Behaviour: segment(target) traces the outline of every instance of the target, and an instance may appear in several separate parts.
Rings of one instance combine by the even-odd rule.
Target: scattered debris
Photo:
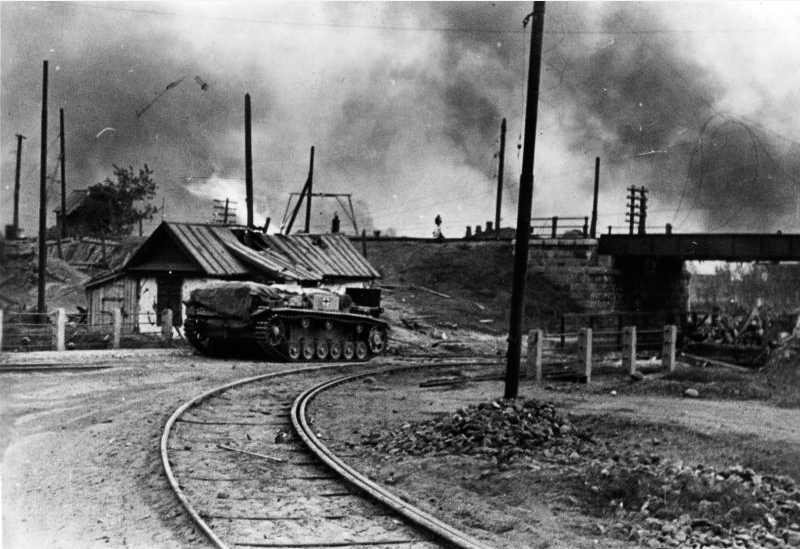
[[[200,86],[201,90],[206,91],[208,88],[208,84],[204,81],[198,76],[195,76],[195,80]]]
[[[699,397],[699,393],[696,389],[692,388],[688,388],[684,391],[683,395],[688,398],[697,398]]]
[[[109,131],[116,131],[116,129],[112,127],[107,127],[103,129],[95,136],[96,140],[98,138],[106,132]]]
[[[279,458],[245,450],[239,449],[222,444],[218,444],[219,448],[224,450],[231,451],[265,459],[269,460],[269,461],[281,463],[286,462],[286,460],[282,458]]]
[[[453,296],[424,287],[415,285],[408,287],[411,289],[423,291],[442,298],[451,299]]]
[[[158,93],[155,98],[146,105],[146,106],[136,113],[136,118],[140,117],[159,99],[168,91],[176,87],[184,80],[185,76],[182,76],[180,79],[167,85],[164,90]]]
[[[601,534],[629,540],[643,547],[738,547],[752,549],[764,547],[797,547],[800,540],[800,488],[789,476],[765,475],[739,465],[719,470],[701,464],[693,466],[636,450],[618,451],[613,443],[593,440],[560,415],[553,404],[510,399],[478,404],[435,419],[414,423],[408,422],[391,431],[374,432],[363,437],[364,444],[378,455],[397,456],[475,455],[493,459],[501,471],[513,461],[522,467],[546,468],[566,480],[572,491],[568,497],[573,505],[584,505],[590,512],[614,520],[613,526],[597,528]],[[390,473],[386,482],[394,484],[401,480]],[[652,446],[660,446],[663,441],[655,438],[649,441]]]
[[[567,465],[568,473],[581,478],[588,502],[617,519],[613,529],[617,536],[626,537],[641,546],[666,547],[726,547],[761,548],[766,546],[797,547],[788,541],[798,532],[797,524],[800,520],[800,490],[792,478],[785,476],[760,475],[753,470],[739,465],[720,470],[701,465],[689,466],[680,461],[672,462],[662,461],[659,456],[628,452],[606,456],[593,456],[588,465]]]

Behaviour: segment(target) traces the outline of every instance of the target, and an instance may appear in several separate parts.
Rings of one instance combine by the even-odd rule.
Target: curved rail
[[[418,364],[372,370],[338,378],[307,390],[296,399],[291,410],[291,421],[296,431],[308,448],[345,481],[357,487],[373,499],[382,503],[417,526],[459,549],[487,549],[487,547],[452,527],[397,497],[345,464],[318,440],[305,419],[306,405],[318,394],[328,388],[366,376],[425,368],[451,367],[455,365],[481,365],[487,362],[446,362]],[[184,413],[208,399],[229,389],[267,379],[344,367],[344,363],[334,363],[301,368],[293,368],[250,377],[238,380],[210,389],[186,402],[176,409],[166,422],[160,443],[160,450],[162,465],[171,488],[193,522],[218,549],[230,549],[229,545],[222,541],[209,524],[201,517],[178,482],[169,460],[168,447],[169,438],[175,424]]]
[[[185,493],[177,481],[170,465],[168,453],[168,444],[169,436],[176,421],[188,410],[214,395],[234,387],[274,377],[279,377],[293,374],[341,367],[341,364],[328,364],[305,368],[297,368],[253,376],[225,384],[211,389],[193,398],[177,408],[166,422],[160,443],[160,450],[162,465],[169,483],[176,496],[194,523],[209,539],[218,549],[229,549],[228,545],[221,540],[189,501]]]
[[[460,549],[489,549],[485,545],[420,509],[410,504],[361,474],[338,458],[315,434],[309,424],[306,415],[309,403],[319,394],[327,389],[365,377],[421,368],[420,364],[409,366],[387,368],[345,376],[323,383],[304,392],[294,402],[291,413],[292,422],[295,430],[312,452],[339,475],[374,499],[382,503],[415,524],[433,533],[439,538]]]

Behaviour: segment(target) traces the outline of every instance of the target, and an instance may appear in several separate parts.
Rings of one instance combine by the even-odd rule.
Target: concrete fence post
[[[636,369],[636,353],[637,343],[636,326],[625,326],[622,332],[623,336],[622,347],[622,365],[624,370],[629,374],[633,374]]]
[[[542,365],[543,343],[544,342],[543,331],[539,329],[534,329],[529,331],[528,338],[528,349],[526,369],[526,374],[530,377],[532,369],[535,376],[535,384],[541,384],[542,380]]]
[[[4,310],[0,309],[0,355],[2,355],[3,349],[3,311]]]
[[[664,327],[664,333],[662,351],[662,366],[666,368],[669,372],[674,372],[676,365],[676,353],[677,331],[677,326],[673,325],[668,325]]]
[[[587,383],[591,382],[592,354],[592,328],[584,328],[580,330],[579,341],[580,351],[581,355],[579,359],[579,369],[578,374],[585,377]]]
[[[56,351],[63,351],[66,349],[65,342],[66,320],[66,312],[64,308],[58,308],[55,312],[54,337],[55,347]]]
[[[172,337],[173,311],[170,309],[165,309],[162,314],[162,340],[168,347],[171,343]]]
[[[120,308],[114,308],[113,311],[113,332],[112,349],[119,349],[121,345],[122,321],[122,312]]]

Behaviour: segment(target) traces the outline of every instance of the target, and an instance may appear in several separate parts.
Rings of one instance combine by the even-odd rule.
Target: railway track
[[[376,373],[374,367],[367,372],[363,365],[328,365],[297,369],[244,379],[206,392],[180,406],[168,421],[161,439],[161,455],[166,474],[178,498],[193,520],[215,546],[220,548],[247,547],[295,548],[356,547],[425,549],[443,547],[478,549],[484,547],[464,534],[396,497],[348,467],[340,456],[333,455],[314,432],[305,413],[308,404],[316,395],[330,387]],[[450,362],[434,364],[406,366],[377,370],[381,373],[424,367],[451,366]]]

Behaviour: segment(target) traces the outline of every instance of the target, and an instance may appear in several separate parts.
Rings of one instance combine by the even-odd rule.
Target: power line
[[[332,28],[391,31],[404,31],[456,33],[519,34],[525,34],[525,30],[516,30],[474,27],[437,27],[353,24],[279,20],[225,16],[208,15],[148,9],[124,8],[106,4],[98,5],[74,2],[70,5],[91,9],[152,15],[202,19],[281,26]],[[785,33],[796,34],[796,29],[770,28],[737,28],[715,29],[629,29],[622,30],[600,29],[582,29],[551,31],[545,30],[543,34],[594,35],[663,35],[686,34],[742,34],[763,33],[768,34]]]

